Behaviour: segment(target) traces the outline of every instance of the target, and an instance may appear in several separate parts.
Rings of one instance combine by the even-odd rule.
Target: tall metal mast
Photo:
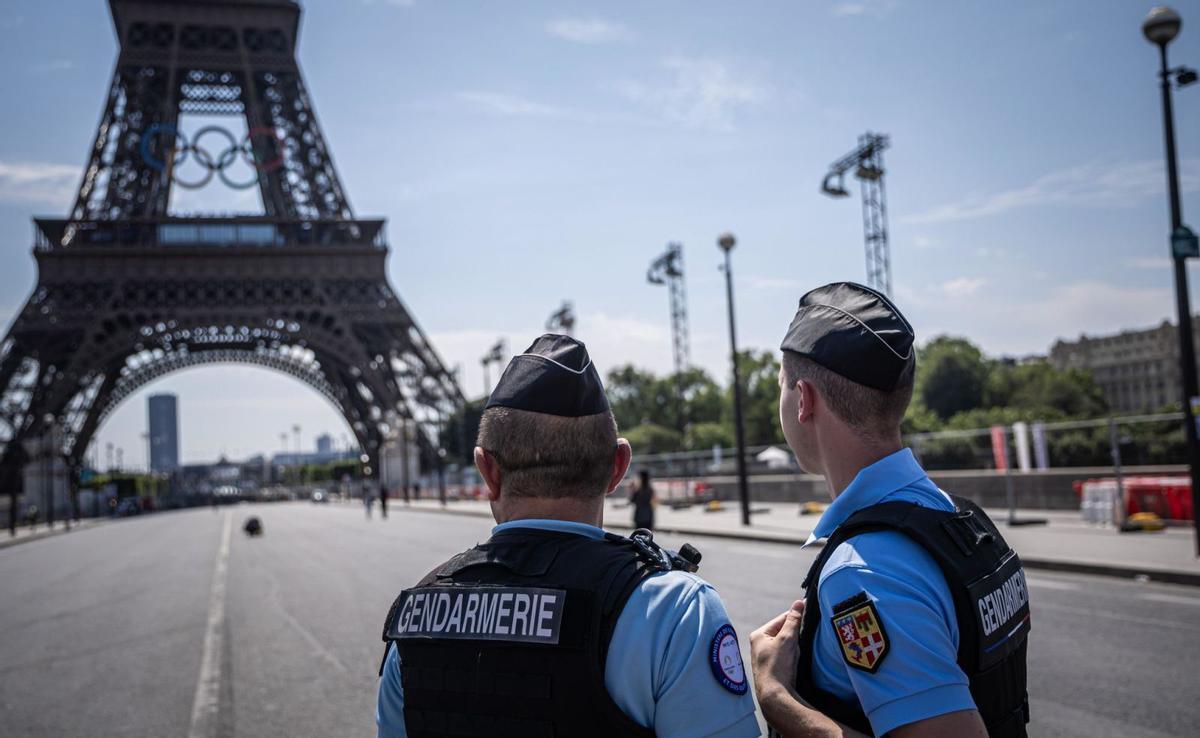
[[[690,366],[689,342],[682,244],[672,241],[667,246],[666,251],[652,262],[647,273],[647,281],[652,284],[668,286],[670,303],[674,376],[677,390],[675,399],[677,428],[681,433],[686,432],[688,420],[684,395],[686,388],[684,373]]]
[[[884,171],[882,153],[891,143],[886,135],[867,133],[859,137],[859,146],[832,164],[821,186],[821,191],[832,197],[845,197],[849,195],[844,185],[844,174],[855,167],[855,176],[861,181],[867,285],[890,297],[892,286],[884,185],[883,180]]]
[[[550,315],[546,323],[546,330],[560,332],[568,336],[572,336],[576,320],[573,304],[569,301],[564,300],[560,308]]]
[[[674,371],[678,375],[690,368],[690,356],[687,306],[682,244],[676,242],[668,243],[666,251],[652,262],[647,273],[647,282],[658,285],[666,284],[669,290]]]

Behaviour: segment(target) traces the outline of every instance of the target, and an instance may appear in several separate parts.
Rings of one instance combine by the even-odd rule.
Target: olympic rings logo
[[[284,141],[272,127],[252,127],[240,143],[231,132],[222,127],[214,125],[205,126],[196,131],[191,141],[171,123],[154,123],[141,134],[139,152],[144,162],[157,172],[169,171],[172,182],[187,189],[199,189],[208,184],[215,174],[228,186],[235,189],[247,189],[258,184],[258,174],[274,172],[284,164]],[[240,153],[243,160],[255,170],[256,176],[244,182],[233,181],[225,170],[238,159]],[[190,154],[205,172],[196,180],[181,180],[176,176],[175,169],[185,162]],[[264,137],[273,140],[279,154],[268,161],[255,150],[254,139]],[[227,145],[216,157],[200,143],[208,135],[218,135],[226,139]],[[168,142],[164,146],[159,140],[165,136]]]

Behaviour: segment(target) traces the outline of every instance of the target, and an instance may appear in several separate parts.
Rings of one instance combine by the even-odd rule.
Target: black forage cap
[[[795,352],[852,381],[881,391],[890,391],[911,378],[915,366],[914,335],[912,327],[896,307],[882,294],[857,283],[839,282],[817,288],[804,295],[781,346],[782,350]]]
[[[597,414],[609,410],[609,404],[599,375],[589,356],[584,344],[568,336],[557,334],[545,334],[534,341],[523,353],[512,358],[488,400],[486,408],[505,407],[566,417],[577,417]]]

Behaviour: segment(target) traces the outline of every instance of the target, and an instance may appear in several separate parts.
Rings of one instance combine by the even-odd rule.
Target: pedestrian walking
[[[817,524],[809,541],[828,539],[805,579],[805,598],[750,636],[756,693],[768,723],[785,736],[841,735],[843,725],[869,735],[1025,737],[1029,711],[1026,689],[1026,648],[1031,619],[1022,564],[985,513],[967,500],[947,495],[933,483],[901,441],[900,424],[913,393],[915,367],[914,330],[886,296],[854,283],[835,283],[806,293],[782,343],[780,418],[786,440],[805,471],[824,476],[833,500]]]
[[[634,508],[633,523],[635,529],[641,529],[654,530],[654,515],[657,502],[654,489],[650,481],[650,475],[648,470],[643,469],[639,473],[638,479],[634,482],[629,497],[629,501]]]
[[[693,573],[699,554],[679,555],[660,549],[648,534],[627,538],[603,531],[604,498],[619,486],[632,457],[628,442],[620,438],[602,384],[583,344],[565,335],[544,335],[511,360],[485,406],[474,455],[497,524],[490,539],[435,567],[418,585],[400,593],[387,616],[376,716],[379,736],[571,736],[577,738],[628,736],[703,736],[729,738],[760,735],[737,638],[717,592]]]
[[[364,480],[361,486],[361,491],[365,512],[366,518],[371,520],[372,514],[372,510],[374,499],[368,482]]]
[[[388,491],[386,485],[380,485],[379,492],[381,518],[387,520],[387,511]]]

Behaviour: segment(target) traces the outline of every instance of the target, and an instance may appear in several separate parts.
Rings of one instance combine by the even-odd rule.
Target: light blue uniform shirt
[[[944,576],[932,556],[907,536],[894,530],[863,533],[841,544],[831,555],[820,574],[818,591],[822,617],[815,637],[813,669],[815,685],[841,698],[860,703],[876,735],[882,735],[898,727],[938,715],[975,708],[966,676],[957,664],[959,637],[955,608]],[[828,506],[809,540],[829,537],[853,512],[882,502],[903,501],[934,509],[953,511],[953,502],[927,476],[909,449],[903,449],[861,470],[850,485]],[[874,674],[848,666],[832,621],[832,606],[863,592],[874,603],[890,648]]]
[[[670,570],[645,578],[628,599],[614,629],[606,660],[605,685],[617,706],[635,722],[665,738],[752,738],[760,735],[746,669],[736,648],[726,637],[724,649],[718,633],[731,622],[718,595],[708,583],[691,573]],[[379,686],[376,719],[379,738],[400,738],[406,736],[403,714],[403,694],[397,649],[390,647]],[[590,525],[556,520],[519,520],[494,527],[493,534],[513,528],[533,528],[603,538],[604,530]],[[721,684],[716,673],[721,672],[733,685],[746,687],[741,695]],[[736,663],[724,662],[714,668],[713,655],[719,652],[722,658],[736,655]]]

